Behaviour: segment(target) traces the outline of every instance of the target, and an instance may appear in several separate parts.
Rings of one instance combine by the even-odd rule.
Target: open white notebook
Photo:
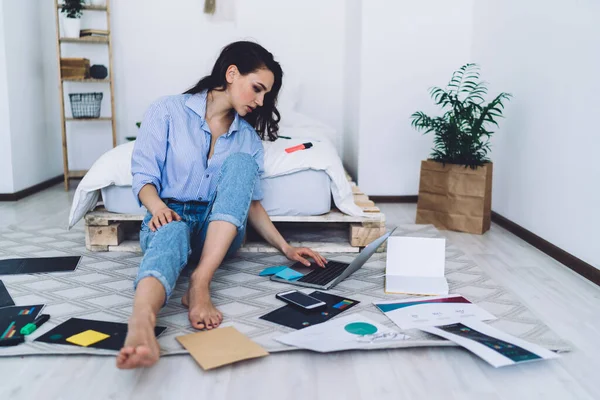
[[[395,237],[390,237],[388,241],[385,284],[385,293],[401,293],[423,295],[448,295],[449,287],[444,275],[445,267],[445,239],[439,238]]]

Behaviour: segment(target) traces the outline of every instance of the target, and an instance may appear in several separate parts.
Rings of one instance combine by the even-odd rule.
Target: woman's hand
[[[302,256],[311,256],[320,267],[324,268],[327,260],[318,253],[308,248],[303,247],[297,248],[289,245],[281,235],[273,224],[264,208],[259,200],[253,200],[250,206],[248,217],[249,221],[259,234],[270,244],[278,249],[290,260],[300,262],[307,266],[312,265],[309,261]]]
[[[181,221],[181,217],[174,211],[166,206],[156,209],[152,214],[153,216],[148,223],[148,227],[149,227],[151,231],[155,232],[159,228],[175,220],[177,221]]]
[[[305,258],[302,256],[307,256],[312,257],[315,261],[320,267],[324,268],[327,260],[317,252],[305,247],[301,247],[297,248],[292,246],[287,246],[283,252],[285,256],[289,259],[293,261],[298,261],[309,267],[312,264]]]

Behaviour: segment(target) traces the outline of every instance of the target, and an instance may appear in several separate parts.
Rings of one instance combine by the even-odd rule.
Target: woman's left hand
[[[327,260],[317,252],[305,247],[298,247],[288,246],[283,252],[285,256],[289,259],[293,261],[298,261],[302,263],[307,266],[310,266],[311,264],[304,256],[312,257],[315,261],[320,267],[324,268]]]

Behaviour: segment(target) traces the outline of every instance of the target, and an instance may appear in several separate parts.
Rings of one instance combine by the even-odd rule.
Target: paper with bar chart
[[[558,354],[542,347],[505,333],[486,324],[480,321],[472,320],[453,324],[422,328],[426,332],[440,336],[452,341],[469,350],[483,359],[495,367],[500,367],[528,362],[557,358]]]

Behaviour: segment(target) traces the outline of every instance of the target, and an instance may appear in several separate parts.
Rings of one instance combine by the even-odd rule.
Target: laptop
[[[360,253],[350,264],[333,260],[329,260],[324,269],[314,263],[309,267],[299,262],[293,264],[290,268],[304,274],[302,278],[292,281],[277,277],[275,275],[271,276],[271,280],[300,286],[320,289],[325,290],[332,288],[363,266],[367,261],[395,230],[395,228],[374,241],[364,248]]]

